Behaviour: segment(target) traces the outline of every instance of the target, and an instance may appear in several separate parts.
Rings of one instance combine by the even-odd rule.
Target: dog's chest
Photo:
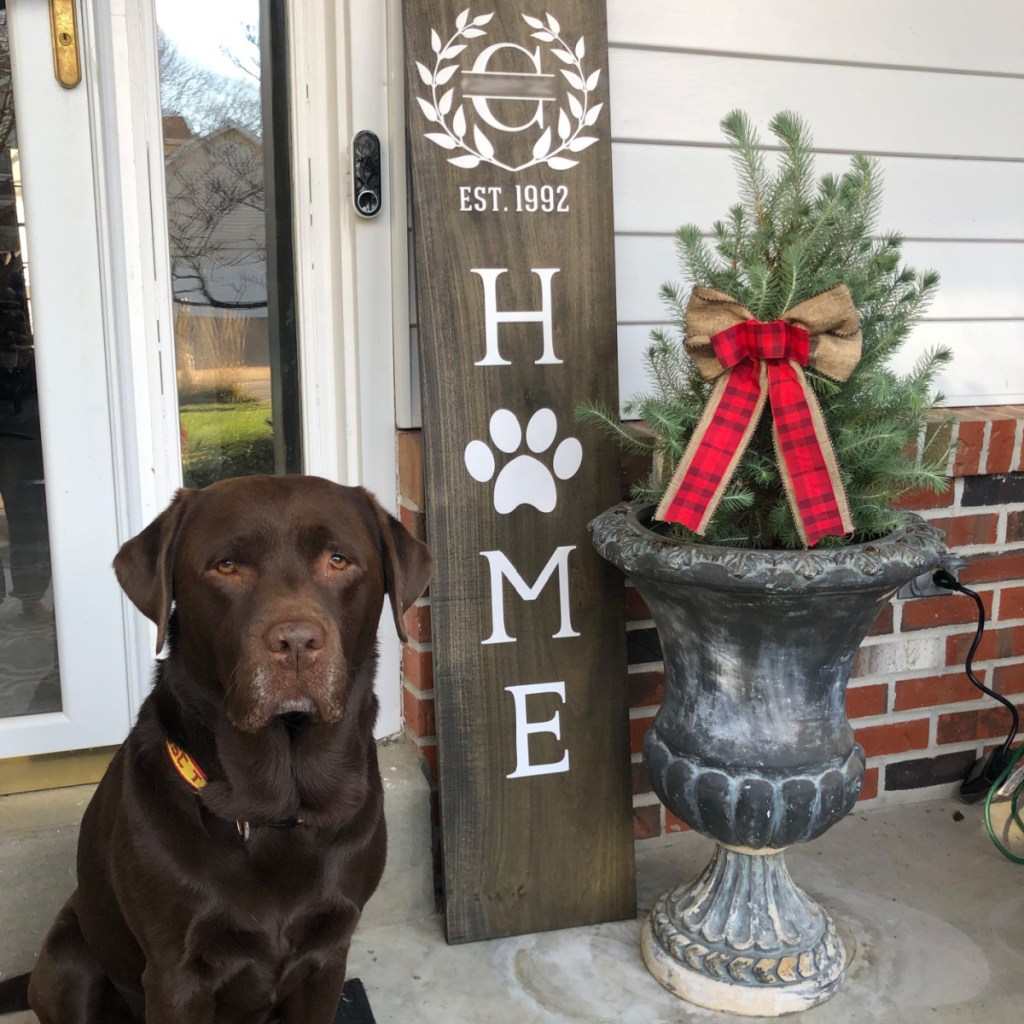
[[[215,989],[219,1003],[255,1011],[276,1005],[313,970],[342,959],[359,916],[359,909],[344,893],[335,865],[278,858],[271,873],[251,865],[235,873],[230,893],[214,907],[205,908],[191,921],[186,942],[188,967],[197,983]]]

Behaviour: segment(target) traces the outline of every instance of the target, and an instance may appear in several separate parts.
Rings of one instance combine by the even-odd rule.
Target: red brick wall
[[[855,662],[847,699],[848,713],[869,760],[861,800],[894,803],[955,789],[976,756],[1007,732],[1009,713],[969,684],[963,673],[963,661],[974,632],[974,604],[967,596],[954,595],[894,602],[880,615]],[[989,624],[975,660],[975,672],[988,686],[1005,695],[1018,695],[1017,706],[1024,710],[1024,406],[953,410],[959,446],[950,466],[951,486],[944,495],[912,494],[903,503],[945,532],[950,548],[969,562],[960,579],[983,599]],[[640,839],[686,828],[654,797],[641,760],[642,739],[661,701],[664,683],[656,632],[639,594],[627,588],[627,627],[635,830]],[[405,651],[403,689],[406,733],[419,745],[436,779],[429,595],[406,615],[410,641]],[[420,432],[410,431],[399,433],[401,512],[405,524],[425,540]],[[635,464],[623,466],[625,482],[642,472]]]

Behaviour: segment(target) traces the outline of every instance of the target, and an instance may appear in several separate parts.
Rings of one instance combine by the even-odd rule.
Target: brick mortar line
[[[900,753],[892,753],[873,755],[866,759],[867,767],[882,767],[909,759],[913,759],[926,755],[939,755],[947,753],[956,753],[969,750],[976,751],[981,743],[986,742],[979,740],[960,740],[947,744],[943,744],[936,747],[918,748]]]
[[[1003,512],[1011,513],[1024,510],[1024,502],[1015,501],[1013,502],[1003,502],[998,504],[964,505],[958,509],[953,506],[946,506],[933,512],[926,510],[912,510],[916,514],[939,520],[943,523],[948,520],[953,520],[970,516],[997,515]]]
[[[904,630],[897,636],[901,637],[920,637],[924,639],[929,639],[968,634],[977,628],[976,622],[962,622]],[[1024,619],[1018,618],[1003,620],[998,619],[993,605],[993,612],[991,616],[986,615],[985,630],[986,634],[990,629],[1009,627],[1016,625],[1024,624]],[[993,600],[1006,588],[1002,588],[994,594]],[[898,634],[891,634],[895,639]]]
[[[861,647],[873,647],[894,639],[899,639],[919,635],[927,639],[927,634],[933,634],[937,631],[948,630],[954,633],[968,632],[968,627],[976,627],[976,622],[971,621],[940,623],[930,626],[902,628],[903,613],[905,604],[910,601],[930,600],[927,598],[912,598],[901,601],[898,610],[894,605],[894,625],[891,631],[869,635],[862,643]],[[985,594],[992,594],[993,603],[1006,589],[1017,589],[1024,586],[1024,580],[1009,580],[996,583],[983,583],[971,588],[983,598]],[[986,614],[986,629],[993,624],[1003,625],[997,618],[993,605],[993,615]],[[897,610],[899,611],[899,620],[901,628],[896,628]],[[950,596],[956,595],[951,592]]]
[[[988,706],[983,701],[992,699],[979,692],[977,697],[940,705],[928,705],[920,708],[886,712],[881,716],[865,716],[849,720],[852,728],[856,729],[883,726],[889,724],[899,724],[905,721],[926,720],[937,723],[939,718],[944,715],[975,710],[986,710]],[[915,717],[906,719],[894,717],[917,712]],[[867,718],[884,718],[886,721],[866,722]],[[993,701],[992,707],[1002,707]]]
[[[655,624],[653,619],[645,619],[641,620],[626,620],[626,633],[649,628],[656,628]]]
[[[951,429],[951,441],[953,442],[946,466],[946,476],[953,476],[953,469],[956,459],[958,450],[958,446],[955,442],[959,442],[960,426],[960,421],[957,417],[953,423]]]
[[[964,675],[964,668],[962,663],[953,666],[943,665],[938,665],[928,669],[910,669],[900,672],[886,672],[876,676],[872,675],[857,677],[859,679],[878,682],[894,682],[905,679],[915,678],[926,678],[932,675],[940,675],[947,671],[951,672],[958,671]],[[993,659],[986,661],[976,661],[972,664],[974,668],[996,668],[1011,664],[1020,664],[1020,655],[1011,655],[1006,657]],[[912,673],[921,673],[921,675],[912,675]]]
[[[435,700],[436,686],[426,690],[422,690],[415,687],[408,678],[403,673],[402,681],[403,685],[403,689],[409,692],[418,699],[431,700]]]
[[[988,544],[954,545],[951,550],[954,555],[969,556],[977,556],[991,554],[1000,554],[1004,553],[1008,554],[1017,553],[1013,550],[1007,550],[1008,546],[1006,542],[996,542]]]
[[[645,791],[640,793],[632,794],[632,805],[633,809],[650,806],[654,803],[661,805],[653,791]],[[653,802],[649,799],[643,799],[654,796]]]
[[[651,662],[627,663],[627,675],[633,675],[653,671],[663,671],[664,665],[664,661],[655,661]]]
[[[983,429],[983,433],[981,449],[979,454],[978,471],[978,475],[987,475],[986,468],[991,439],[992,425],[993,421],[985,421]]]
[[[1011,471],[1022,464],[1022,448],[1024,448],[1024,418],[1018,420],[1015,430],[1015,437],[1011,457]]]
[[[638,720],[642,718],[649,717],[660,709],[660,705],[646,705],[629,709],[629,721]]]
[[[854,729],[867,728],[889,725],[896,725],[928,719],[937,708],[944,708],[948,705],[940,705],[933,707],[914,709],[907,709],[860,717],[850,720],[851,725]]]
[[[896,673],[886,673],[885,676],[892,676],[892,678],[883,678],[879,677],[877,681],[886,684],[901,681],[915,681],[954,672],[964,675],[963,665],[957,666],[941,666],[937,669],[914,669]],[[857,682],[866,681],[869,685],[873,680],[872,676],[858,677]],[[854,686],[854,680],[850,681],[850,688]]]
[[[883,807],[893,808],[908,804],[929,802],[942,797],[955,798],[960,782],[938,783],[927,786],[898,790],[888,790],[884,788],[884,776],[880,776],[877,796],[858,802],[857,806],[866,811]]]
[[[887,634],[878,634],[878,636],[897,635],[902,631],[903,607],[906,601],[901,601],[890,599],[890,605],[893,610],[893,623],[891,633]]]
[[[432,641],[429,641],[422,643],[410,637],[406,642],[406,646],[411,650],[417,653],[432,653],[433,650]]]

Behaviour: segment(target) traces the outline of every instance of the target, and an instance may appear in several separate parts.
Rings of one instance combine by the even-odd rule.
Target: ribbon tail
[[[737,365],[717,382],[702,416],[680,461],[655,515],[658,520],[680,523],[699,535],[704,533],[726,490],[756,427],[767,398],[767,378],[763,363],[759,366],[746,361]]]
[[[769,395],[772,409],[773,433],[782,479],[801,540],[809,548],[827,535],[845,535],[853,532],[852,520],[837,461],[820,406],[799,364],[790,362],[772,365],[769,371]]]

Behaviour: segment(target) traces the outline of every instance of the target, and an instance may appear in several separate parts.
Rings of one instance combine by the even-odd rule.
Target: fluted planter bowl
[[[654,790],[666,807],[695,830],[717,841],[716,853],[700,878],[662,895],[647,921],[641,946],[648,968],[665,987],[696,1005],[748,1015],[773,1016],[805,1009],[829,998],[842,983],[846,955],[829,914],[791,881],[781,852],[786,846],[814,839],[846,815],[856,801],[864,776],[864,756],[845,715],[845,693],[853,658],[882,606],[903,584],[936,567],[946,550],[939,532],[916,517],[889,536],[868,543],[808,551],[740,549],[680,542],[652,528],[653,506],[621,504],[598,516],[590,525],[596,550],[629,577],[649,607],[661,640],[665,669],[665,699],[645,738],[644,757]]]

